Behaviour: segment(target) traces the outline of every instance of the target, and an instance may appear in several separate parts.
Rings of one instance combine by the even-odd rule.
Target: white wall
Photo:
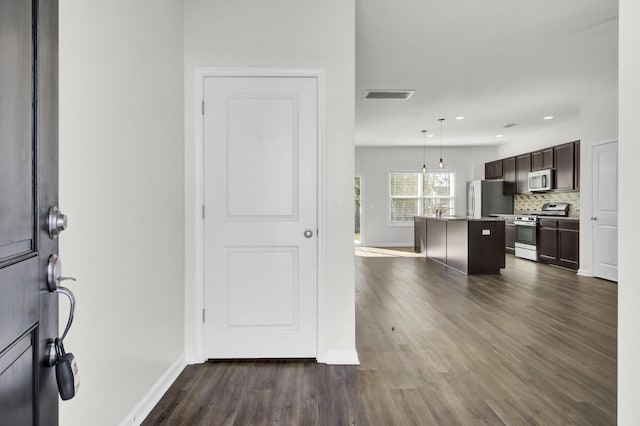
[[[112,425],[133,420],[141,411],[139,404],[164,373],[175,374],[184,366],[184,222],[182,1],[176,0],[159,0],[152,3],[123,0],[62,0],[60,7],[60,207],[69,217],[69,228],[60,236],[60,251],[64,266],[63,274],[78,277],[77,283],[66,282],[77,298],[76,318],[64,346],[77,357],[81,384],[77,398],[61,403],[62,425]],[[66,322],[67,302],[61,301],[61,326]]]
[[[592,165],[592,149],[594,145],[618,140],[618,94],[615,92],[590,101],[582,105],[581,110],[580,177],[580,202],[581,206],[580,217],[580,274],[592,276],[593,236],[592,228],[593,223],[590,219],[593,210],[592,201],[593,184]]]
[[[557,125],[551,125],[545,130],[533,133],[513,141],[503,143],[497,147],[497,159],[509,157],[534,151],[538,149],[545,148],[581,139],[581,122],[579,119],[570,122]]]
[[[422,167],[423,152],[421,147],[397,147],[393,148],[369,147],[357,147],[356,152],[356,174],[362,177],[361,204],[363,229],[362,244],[373,246],[412,246],[414,238],[413,223],[402,225],[389,225],[388,172],[393,171],[411,171],[420,172]],[[496,147],[453,147],[444,149],[443,154],[446,170],[455,171],[455,215],[466,215],[466,182],[475,179],[482,179],[484,175],[484,163],[496,159]],[[439,148],[430,147],[426,150],[427,168],[431,170],[437,170],[437,163],[440,156]]]
[[[186,199],[186,315],[186,346],[191,359],[198,351],[194,329],[200,310],[195,307],[198,273],[195,269],[195,256],[194,227],[199,207],[195,205],[194,102],[194,68],[199,67],[294,67],[327,68],[327,228],[319,230],[327,236],[326,300],[327,310],[323,313],[327,319],[326,342],[326,354],[318,354],[321,358],[346,352],[355,354],[355,310],[353,244],[353,211],[344,207],[353,204],[354,149],[355,35],[355,5],[353,0],[274,0],[266,2],[259,0],[231,1],[185,0],[184,28],[185,80]]]
[[[640,38],[640,28],[637,24],[640,19],[640,3],[636,0],[619,0],[620,17],[619,60],[619,188],[622,195],[619,199],[619,232],[618,343],[618,424],[622,426],[638,425],[639,411],[638,383],[640,383],[640,368],[638,364],[640,357],[640,336],[638,332],[640,291],[637,274],[638,268],[637,242],[640,237],[640,233],[637,225],[638,207],[637,187],[638,165],[637,160],[640,156],[640,121],[638,117],[640,110],[640,57],[637,53],[637,43]]]

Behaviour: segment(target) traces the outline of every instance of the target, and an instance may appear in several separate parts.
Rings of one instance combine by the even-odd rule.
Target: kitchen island
[[[474,218],[463,216],[415,216],[414,221],[414,248],[416,252],[425,253],[425,256],[466,274],[500,274],[500,269],[505,267],[505,221],[500,218]]]

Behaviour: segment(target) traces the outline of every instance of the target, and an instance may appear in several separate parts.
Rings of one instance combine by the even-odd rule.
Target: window
[[[450,215],[455,215],[454,188],[454,172],[429,172],[424,174],[423,181],[423,210],[419,214],[434,214],[437,209],[447,209],[443,212]]]
[[[454,172],[437,171],[437,172],[418,173],[404,172],[391,172],[389,176],[390,212],[390,223],[404,223],[413,222],[413,217],[417,215],[434,214],[437,209],[445,209],[445,214],[454,215]]]

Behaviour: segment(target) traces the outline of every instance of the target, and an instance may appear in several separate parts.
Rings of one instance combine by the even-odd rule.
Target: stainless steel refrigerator
[[[492,214],[513,214],[513,195],[503,195],[503,190],[504,182],[499,181],[476,180],[467,182],[467,215],[475,218],[486,217]]]

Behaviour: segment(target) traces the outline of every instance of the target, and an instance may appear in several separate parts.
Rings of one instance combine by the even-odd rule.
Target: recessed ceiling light
[[[429,138],[431,138],[435,135],[431,134],[428,134],[427,137]]]
[[[462,116],[458,116],[454,118],[457,120],[462,120],[466,117]]]
[[[549,120],[554,119],[554,116],[548,115],[549,116],[544,116],[543,119],[545,120]]]
[[[496,136],[497,138],[501,138],[505,135],[501,134],[497,134]]]

